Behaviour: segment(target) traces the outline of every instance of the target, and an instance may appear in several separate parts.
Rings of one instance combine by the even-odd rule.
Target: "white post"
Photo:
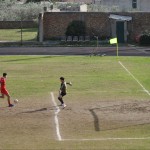
[[[38,37],[39,42],[43,42],[43,13],[40,13],[39,16],[39,27],[38,31],[39,29],[38,34],[39,34]]]

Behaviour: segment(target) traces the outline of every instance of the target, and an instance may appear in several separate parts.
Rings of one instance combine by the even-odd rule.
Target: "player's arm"
[[[65,83],[69,85],[72,86],[72,83],[70,82]]]

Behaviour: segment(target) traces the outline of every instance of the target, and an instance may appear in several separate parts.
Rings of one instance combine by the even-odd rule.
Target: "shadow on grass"
[[[23,27],[22,32],[37,32],[39,30],[36,28],[26,28],[24,29]],[[20,34],[21,31],[21,29],[16,32],[19,32]]]
[[[47,111],[47,108],[43,108],[35,110],[34,110],[23,112],[21,113],[34,113],[43,111]]]
[[[33,113],[41,112],[49,110],[56,110],[55,106],[51,107],[45,108],[43,108],[32,110],[25,111],[18,114],[21,114],[28,113],[26,114],[30,113],[28,114]]]
[[[94,119],[94,123],[95,131],[100,131],[100,126],[99,128],[100,124],[99,126],[99,121],[98,117],[95,112],[94,109],[89,109],[89,110],[91,113]]]
[[[40,57],[36,56],[38,57],[27,58],[19,59],[13,59],[9,60],[1,61],[0,62],[16,62],[17,60],[17,62],[21,61],[25,61],[38,59],[45,58],[52,58],[52,56],[44,56]]]

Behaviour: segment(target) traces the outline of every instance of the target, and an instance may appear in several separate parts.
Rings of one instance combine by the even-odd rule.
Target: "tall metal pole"
[[[23,41],[22,34],[22,15],[21,17],[21,45],[23,45]]]

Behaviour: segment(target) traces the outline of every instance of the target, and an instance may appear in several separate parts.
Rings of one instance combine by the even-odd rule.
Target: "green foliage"
[[[140,36],[139,43],[140,41],[140,45],[150,45],[150,35],[149,35],[143,34],[145,35]]]
[[[37,20],[39,13],[43,11],[43,5],[42,5],[38,3],[34,3],[20,4],[16,3],[16,1],[13,1],[9,0],[3,1],[1,0],[0,3],[1,3],[0,8],[0,21],[17,21],[22,19],[23,20]]]
[[[69,36],[82,36],[86,34],[86,27],[85,22],[76,20],[77,21],[72,21],[68,26],[66,31],[66,35]]]

